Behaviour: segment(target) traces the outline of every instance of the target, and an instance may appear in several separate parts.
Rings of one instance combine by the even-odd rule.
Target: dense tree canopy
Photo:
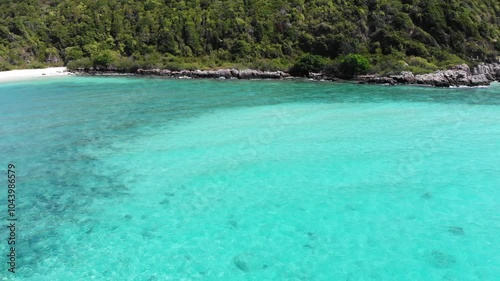
[[[412,57],[422,58],[429,62],[462,59],[470,62],[494,60],[500,51],[500,2],[496,0],[250,0],[134,0],[127,1],[111,0],[0,0],[0,69],[13,65],[23,66],[35,63],[61,64],[84,58],[90,58],[108,62],[115,56],[133,60],[173,62],[175,58],[204,58],[207,64],[225,62],[257,62],[261,60],[291,60],[308,53],[334,59],[354,52],[376,59],[377,56]]]
[[[355,75],[364,73],[368,71],[370,67],[370,63],[369,63],[368,59],[358,54],[350,54],[340,60],[339,70],[341,74],[348,76],[353,76]]]
[[[321,56],[315,55],[307,54],[298,59],[294,65],[290,68],[290,74],[297,76],[306,76],[311,72],[319,72],[323,70],[325,64],[324,60]]]

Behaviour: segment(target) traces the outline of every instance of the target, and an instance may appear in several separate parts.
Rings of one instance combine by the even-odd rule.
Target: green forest
[[[67,65],[71,67],[104,67],[121,70],[129,70],[137,68],[200,69],[228,67],[240,68],[245,67],[263,70],[289,70],[301,63],[314,62],[313,70],[342,70],[341,64],[358,57],[367,66],[359,70],[386,73],[406,70],[423,73],[465,62],[469,64],[494,61],[500,54],[500,2],[496,0],[243,0],[134,0],[127,1],[110,0],[0,0],[0,70]]]

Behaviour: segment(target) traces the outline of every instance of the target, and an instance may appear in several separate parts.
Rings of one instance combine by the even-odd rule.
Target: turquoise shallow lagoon
[[[500,267],[500,83],[481,89],[445,89],[281,81],[169,80],[149,78],[62,77],[28,82],[13,82],[0,85],[0,152],[3,177],[8,163],[16,163],[18,212],[17,274],[13,275],[6,271],[8,229],[0,227],[1,280],[298,280],[499,280]],[[6,202],[6,186],[0,194],[0,202]],[[6,224],[5,203],[0,218]]]

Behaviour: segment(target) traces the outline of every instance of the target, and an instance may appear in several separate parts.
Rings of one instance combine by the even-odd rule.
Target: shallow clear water
[[[163,80],[159,79],[67,77],[26,82],[0,84],[0,150],[2,170],[11,162],[17,165],[18,224],[18,270],[14,276],[1,266],[0,280],[413,280],[498,280],[500,271],[500,84],[483,89],[439,89],[419,87],[393,87],[284,81]],[[7,228],[1,227],[1,265],[7,261]],[[0,202],[6,202],[6,186],[0,194]],[[6,213],[2,210],[0,220],[6,225]]]

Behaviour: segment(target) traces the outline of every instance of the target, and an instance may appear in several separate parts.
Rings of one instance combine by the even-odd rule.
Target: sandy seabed
[[[36,78],[48,77],[59,76],[66,76],[72,73],[68,72],[66,67],[50,67],[52,68],[36,69],[25,69],[21,70],[1,71],[0,74],[0,82],[10,81],[17,80],[28,80]]]

